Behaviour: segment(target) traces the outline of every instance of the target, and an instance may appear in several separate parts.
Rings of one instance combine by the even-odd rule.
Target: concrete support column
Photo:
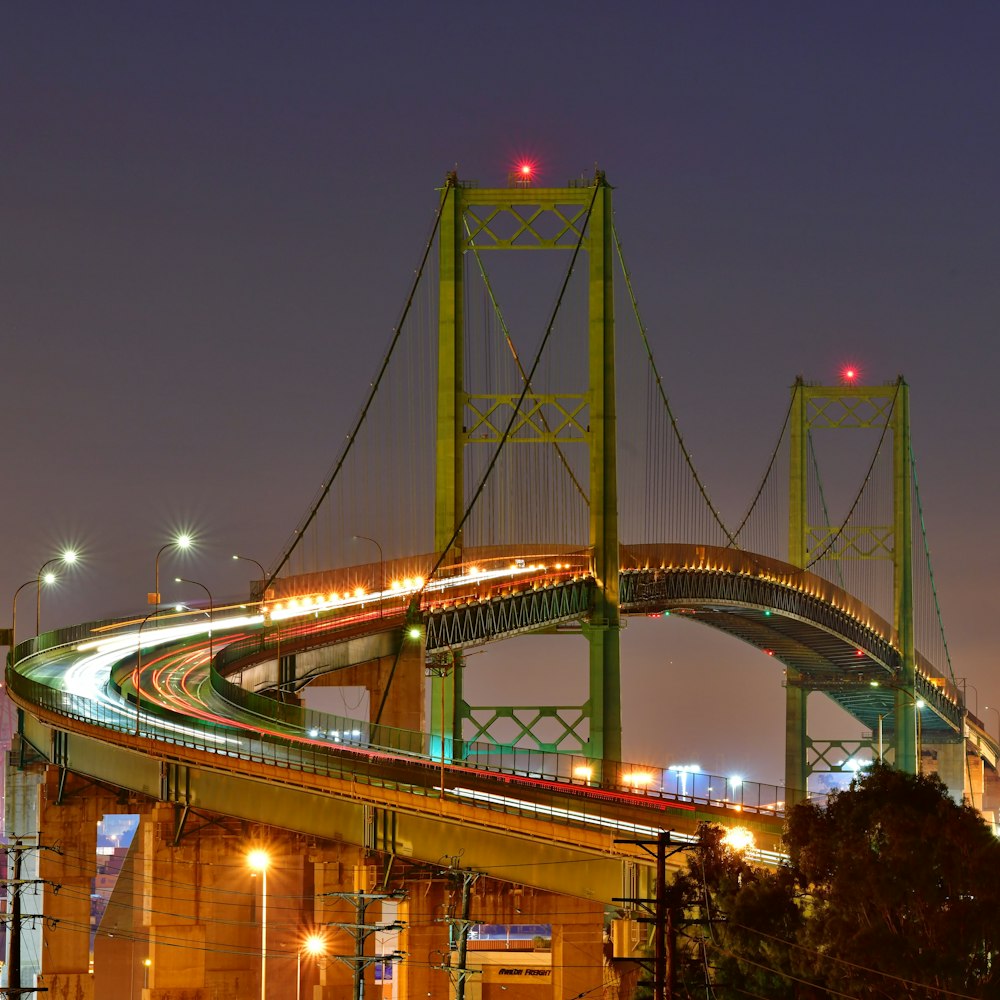
[[[420,743],[420,735],[425,729],[424,665],[421,643],[407,639],[404,635],[399,654],[390,654],[319,676],[310,683],[315,687],[364,687],[369,695],[369,720],[372,725],[370,742],[385,746],[397,746],[402,749],[417,752],[425,749]],[[381,706],[381,716],[374,726]]]
[[[213,1000],[217,997],[261,998],[261,972],[264,965],[267,1000],[295,1000],[298,951],[307,933],[313,930],[311,866],[305,864],[300,838],[271,828],[250,831],[212,824],[184,831],[178,845],[174,844],[177,815],[173,806],[164,802],[155,806],[149,821],[143,823],[142,919],[148,933],[149,976],[142,1000]],[[266,874],[266,936],[264,940],[265,877],[248,866],[248,852],[262,848],[270,856]]]
[[[425,674],[422,644],[403,635],[398,658],[388,656],[378,659],[376,670],[372,672],[369,687],[373,722],[381,704],[382,712],[379,725],[421,733],[425,730]]]
[[[560,998],[597,995],[602,987],[604,972],[604,946],[603,942],[604,910],[603,905],[565,896],[552,896],[558,902],[552,917],[552,966],[553,998]]]
[[[976,756],[969,757],[969,767],[966,766],[966,745],[964,741],[932,744],[923,743],[921,751],[934,751],[932,756],[936,756],[936,772],[947,787],[952,798],[959,803],[967,801],[980,810],[982,801],[982,773],[981,766]],[[921,773],[930,773],[934,768],[923,758]]]
[[[397,916],[406,926],[399,936],[399,947],[407,956],[396,968],[399,984],[399,997],[409,1000],[420,1000],[429,996],[437,1000],[445,1000],[453,994],[448,973],[441,968],[449,954],[449,938],[448,925],[444,922],[449,888],[441,879],[432,881],[408,883],[406,899],[398,905]]]
[[[149,966],[142,995],[143,1000],[173,1000],[176,991],[184,989],[184,1000],[210,1000],[211,995],[206,984],[207,947],[218,943],[206,941],[205,910],[212,909],[211,896],[206,896],[204,880],[208,870],[205,866],[217,861],[232,869],[232,860],[205,850],[199,837],[191,837],[174,847],[175,810],[171,804],[159,803],[153,809],[149,820],[142,824],[136,836],[142,836],[142,921],[147,933]],[[238,942],[243,949],[249,948],[249,941]],[[246,967],[242,978],[245,983],[250,970]]]
[[[90,918],[92,881],[96,872],[97,823],[103,815],[106,796],[96,786],[87,784],[75,776],[67,773],[60,800],[60,768],[50,765],[38,790],[39,844],[59,850],[41,849],[38,854],[38,878],[44,880],[42,891],[42,911],[45,915],[42,931],[41,967],[38,983],[46,988],[50,997],[77,1000],[94,1000],[93,978],[90,973]],[[22,975],[22,987],[28,983]]]

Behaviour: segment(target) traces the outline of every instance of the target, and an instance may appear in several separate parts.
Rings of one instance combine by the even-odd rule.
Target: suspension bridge
[[[929,555],[909,422],[909,388],[902,377],[883,385],[816,385],[797,378],[769,461],[738,520],[724,518],[699,474],[671,406],[612,213],[612,188],[600,173],[562,188],[483,188],[449,174],[390,342],[328,472],[279,556],[252,586],[251,601],[194,613],[161,607],[129,620],[89,623],[23,641],[12,652],[7,688],[22,712],[20,759],[25,772],[42,764],[44,795],[60,806],[81,777],[148,797],[167,846],[181,845],[202,813],[275,825],[302,836],[342,839],[389,857],[439,861],[442,841],[464,830],[465,865],[507,882],[607,903],[637,893],[643,851],[611,839],[669,828],[688,834],[704,819],[753,827],[765,852],[777,850],[785,807],[807,796],[812,774],[846,769],[845,761],[879,758],[910,772],[934,768],[953,792],[982,808],[986,771],[996,772],[998,746],[967,708],[948,652]],[[676,773],[623,761],[619,636],[624,616],[680,615],[765,650],[785,672],[785,787]],[[517,635],[542,632],[586,639],[587,698],[578,705],[470,705],[464,687],[469,650]],[[311,685],[364,686],[371,697],[367,719],[336,718],[305,706]],[[809,735],[807,703],[812,693],[833,699],[868,735],[819,741]],[[834,499],[828,486],[829,438],[847,438],[859,473],[856,489]],[[512,663],[510,688],[531,689]]]

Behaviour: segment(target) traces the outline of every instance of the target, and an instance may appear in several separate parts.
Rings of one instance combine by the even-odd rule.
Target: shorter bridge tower
[[[908,387],[901,376],[894,384],[871,387],[850,385],[830,386],[807,385],[800,376],[793,385],[790,421],[790,488],[789,563],[806,571],[821,558],[845,560],[891,560],[893,565],[893,638],[900,654],[900,666],[892,684],[894,691],[893,725],[895,766],[912,774],[919,770],[915,712],[915,648],[912,549],[912,470],[910,443]],[[815,430],[879,429],[892,435],[893,475],[892,524],[852,525],[846,529],[810,522],[807,497],[809,435]],[[790,803],[805,793],[811,768],[806,704],[810,690],[817,690],[799,672],[788,669],[786,687],[786,747],[785,784]]]

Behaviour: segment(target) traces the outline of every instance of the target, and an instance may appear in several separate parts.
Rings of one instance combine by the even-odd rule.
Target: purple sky
[[[0,197],[5,491],[0,593],[10,595],[68,540],[83,548],[87,564],[44,600],[43,628],[142,608],[156,550],[179,525],[195,527],[202,543],[182,568],[223,595],[237,595],[249,575],[228,558],[236,550],[270,564],[328,468],[396,321],[447,169],[499,186],[516,155],[534,156],[548,184],[603,168],[614,185],[617,221],[674,408],[703,475],[727,512],[741,510],[769,455],[795,375],[832,382],[842,361],[856,361],[873,383],[904,375],[911,386],[911,424],[937,580],[956,673],[969,679],[971,708],[1000,702],[995,653],[999,410],[994,403],[1000,308],[1000,61],[1000,9],[991,3],[723,3],[542,3],[520,18],[512,5],[177,3],[15,4],[3,14]],[[783,699],[780,672],[760,654],[690,626],[644,622],[625,637],[626,756],[780,779]],[[530,700],[576,701],[557,677]],[[33,619],[33,600],[23,596],[18,615]]]

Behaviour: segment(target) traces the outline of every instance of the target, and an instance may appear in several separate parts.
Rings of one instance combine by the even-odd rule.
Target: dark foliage
[[[686,871],[671,886],[672,901],[689,921],[680,931],[678,996],[705,997],[707,975],[716,998],[758,997],[799,1000],[835,996],[874,1000],[968,997],[1000,999],[1000,843],[976,811],[953,801],[937,777],[911,776],[878,765],[862,775],[848,790],[833,794],[825,808],[806,802],[790,812],[786,836],[790,864],[776,871],[754,866],[723,844],[721,829],[704,826]]]

